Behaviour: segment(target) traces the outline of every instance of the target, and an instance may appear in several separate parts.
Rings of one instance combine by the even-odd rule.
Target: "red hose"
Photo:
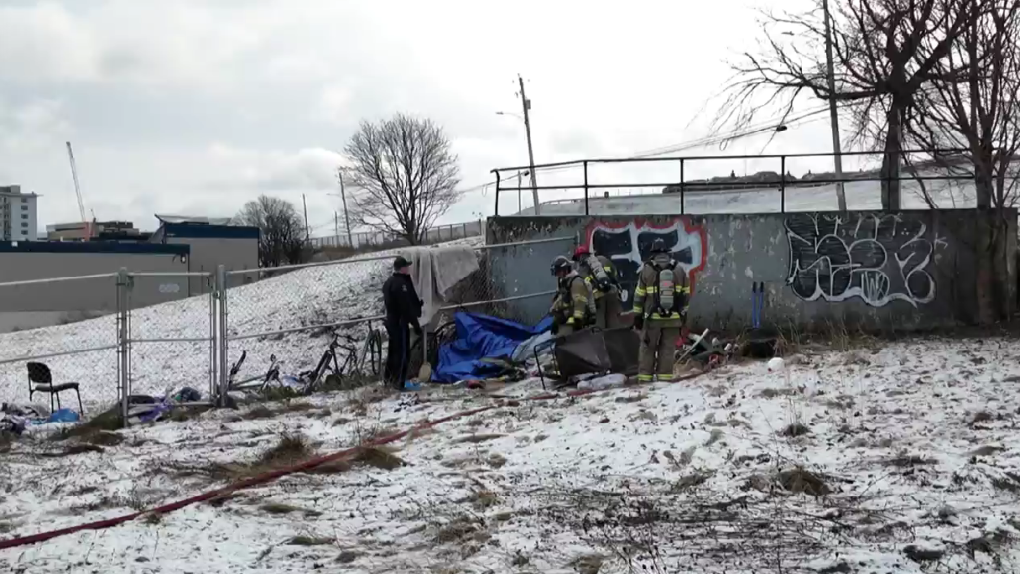
[[[92,522],[56,530],[0,541],[0,550],[38,543],[69,534],[85,530],[99,530],[119,525],[150,513],[168,513],[194,504],[223,496],[236,491],[267,483],[287,475],[311,469],[326,463],[340,460],[355,453],[361,447],[353,447],[338,452],[313,458],[293,466],[268,472],[224,487],[148,510],[136,512],[109,519]],[[378,446],[394,442],[406,436],[413,430],[431,427],[445,422],[499,408],[503,404],[497,404],[457,413],[443,418],[423,423],[397,433],[369,441],[361,446]],[[520,402],[529,401],[550,400],[563,396],[553,393],[519,399]],[[574,397],[584,396],[600,391],[594,389],[570,390],[565,396]]]
[[[283,476],[311,469],[325,463],[336,461],[354,453],[361,447],[352,447],[335,453],[313,458],[293,466],[264,473],[221,488],[151,509],[132,513],[113,518],[92,522],[56,530],[0,541],[0,550],[38,543],[69,534],[85,530],[99,530],[119,525],[150,513],[168,513],[194,504],[223,496],[236,491],[267,483]],[[420,424],[403,431],[367,442],[364,446],[378,446],[394,442],[408,435],[412,430],[431,427],[435,425],[498,408],[499,405],[492,405],[458,413],[439,419]]]

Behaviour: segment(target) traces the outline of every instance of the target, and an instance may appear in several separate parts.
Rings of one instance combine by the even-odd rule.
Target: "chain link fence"
[[[0,335],[0,401],[10,404],[36,404],[51,411],[63,407],[79,410],[78,397],[85,403],[108,402],[118,399],[120,375],[118,369],[117,274],[0,283],[0,307],[6,332]],[[59,394],[35,390],[52,388],[64,388]],[[57,326],[41,329],[34,328],[41,324],[51,324],[55,322]],[[58,310],[53,310],[46,302],[58,302]]]
[[[259,270],[209,273],[132,273],[125,269],[116,274],[0,283],[0,312],[20,309],[42,321],[46,312],[30,304],[66,300],[91,312],[66,312],[69,324],[36,329],[29,323],[0,336],[0,390],[6,403],[34,402],[49,406],[49,394],[33,391],[45,381],[28,381],[29,363],[45,362],[55,383],[76,382],[86,411],[118,403],[124,420],[129,420],[129,404],[146,397],[176,396],[177,401],[225,404],[230,391],[249,383],[304,380],[311,371],[333,374],[332,382],[355,376],[363,382],[381,379],[386,346],[381,285],[392,272],[393,257],[407,251],[399,249],[368,257],[275,268],[271,277],[245,282],[265,272]],[[531,324],[555,291],[555,280],[549,278],[548,289],[525,293],[511,291],[490,266],[501,257],[528,257],[538,246],[544,253],[552,249],[568,253],[575,240],[573,236],[498,245],[466,247],[474,253],[479,267],[452,285],[426,328],[427,338],[412,344],[411,369],[416,370],[425,356],[435,366],[440,345],[456,338],[453,317],[457,311],[477,312]],[[60,393],[61,406],[79,408],[73,388]],[[198,281],[209,287],[208,293],[186,298],[188,284]]]

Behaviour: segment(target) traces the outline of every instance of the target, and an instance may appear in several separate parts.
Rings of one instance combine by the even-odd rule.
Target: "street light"
[[[522,121],[523,123],[524,119],[521,115],[515,113],[509,112],[499,111],[495,111],[496,115],[505,116],[512,116]]]
[[[536,177],[535,176],[535,168],[531,134],[530,123],[527,115],[527,111],[530,107],[530,100],[524,100],[525,115],[523,116],[511,112],[495,111],[496,115],[507,116],[512,116],[522,121],[525,125],[529,159],[529,172],[531,183],[535,215],[539,215],[539,202]],[[523,81],[522,83],[522,92],[523,90]]]

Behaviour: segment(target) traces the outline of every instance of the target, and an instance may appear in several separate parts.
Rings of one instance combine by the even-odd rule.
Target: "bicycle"
[[[325,381],[331,376],[335,377],[335,385],[343,389],[345,379],[349,380],[361,376],[378,376],[382,368],[382,334],[373,328],[369,322],[368,332],[361,347],[354,344],[354,339],[349,335],[344,335],[349,344],[340,343],[340,334],[334,332],[331,342],[323,353],[314,369],[300,373],[297,379],[303,383],[303,393],[308,394],[321,390]]]
[[[251,377],[238,381],[234,380],[246,358],[247,354],[246,350],[243,350],[240,358],[232,367],[228,375],[228,392],[233,391],[248,392],[255,388],[255,393],[260,392],[272,381],[279,381],[279,369],[280,363],[275,354],[270,354],[270,366],[264,374]]]

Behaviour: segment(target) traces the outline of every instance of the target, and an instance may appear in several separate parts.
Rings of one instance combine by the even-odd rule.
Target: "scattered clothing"
[[[63,408],[57,410],[48,417],[46,421],[48,423],[75,423],[80,421],[80,415],[76,412],[70,409]]]
[[[410,268],[410,277],[421,301],[421,323],[425,325],[429,324],[457,283],[468,277],[479,269],[478,258],[474,250],[468,247],[414,248],[406,251]]]
[[[621,387],[625,385],[627,379],[625,375],[617,373],[610,374],[580,381],[577,386],[578,389],[591,390],[601,390],[610,388]]]
[[[584,328],[592,323],[596,310],[594,299],[591,287],[577,271],[573,270],[563,276],[558,278],[557,289],[550,312],[554,320],[554,333],[558,336],[565,336]]]

